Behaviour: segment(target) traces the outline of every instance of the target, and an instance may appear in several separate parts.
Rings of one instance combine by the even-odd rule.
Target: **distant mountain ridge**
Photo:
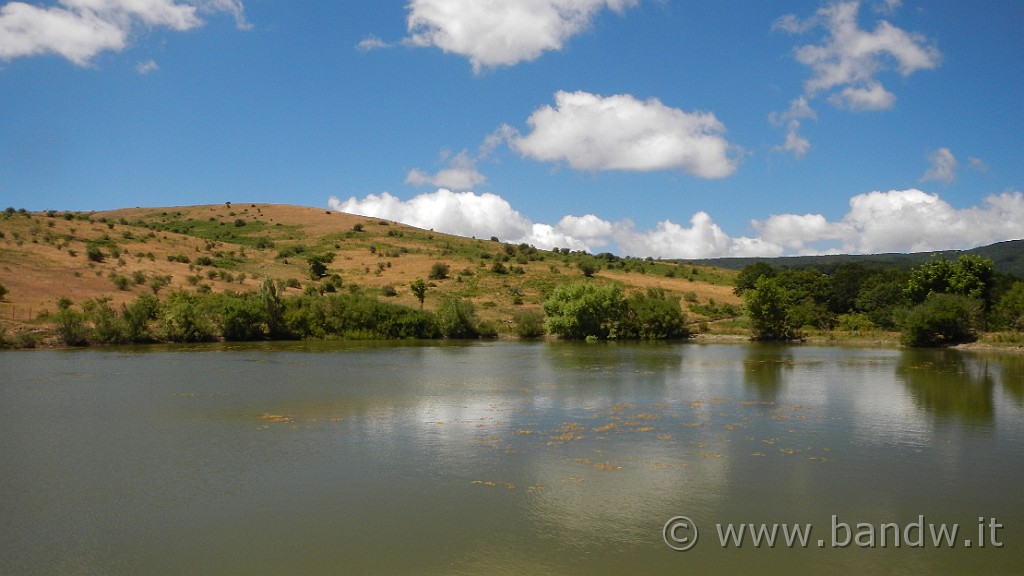
[[[761,257],[739,258],[721,258],[686,260],[695,264],[707,265],[729,269],[739,269],[756,262],[765,262],[777,268],[813,267],[827,271],[843,263],[854,262],[871,265],[903,267],[907,268],[919,265],[935,257],[954,259],[961,255],[975,255],[992,260],[997,272],[1024,277],[1024,239],[1006,241],[967,250],[952,250],[912,253],[906,254],[899,253],[852,255],[795,256],[769,258]]]

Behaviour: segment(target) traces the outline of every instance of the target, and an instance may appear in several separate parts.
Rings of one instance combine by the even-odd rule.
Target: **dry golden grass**
[[[195,288],[196,277],[213,291],[254,291],[266,275],[279,281],[294,278],[304,286],[310,283],[305,253],[332,253],[335,258],[328,271],[341,275],[343,283],[375,291],[390,287],[398,293],[387,300],[411,306],[420,306],[408,284],[418,278],[427,278],[432,266],[439,261],[450,266],[450,278],[433,282],[424,307],[431,310],[446,293],[474,301],[481,317],[500,324],[509,322],[520,309],[537,309],[545,296],[554,286],[583,278],[571,256],[540,251],[528,258],[518,253],[503,265],[522,269],[522,274],[494,274],[489,267],[506,253],[505,243],[448,235],[376,219],[319,209],[288,205],[237,203],[180,207],[132,208],[85,214],[46,213],[0,214],[0,283],[10,291],[0,304],[0,321],[30,322],[43,310],[55,311],[59,298],[69,298],[75,303],[108,296],[115,305],[134,300],[140,293],[152,291],[149,284],[153,277],[170,277],[170,283],[160,291]],[[727,281],[732,272],[715,270],[716,284],[694,278],[695,268],[673,264],[633,262],[638,267],[644,263],[645,271],[600,270],[593,281],[620,283],[626,290],[660,288],[681,295],[692,291],[700,302],[739,303]],[[86,255],[89,244],[104,241],[103,252],[109,255],[101,262],[90,261]],[[113,274],[129,278],[141,274],[146,278],[143,284],[130,283],[123,291],[109,278]],[[196,266],[197,258],[235,258],[227,267]],[[280,251],[294,245],[306,246],[308,252],[286,258],[277,257]],[[255,239],[263,236],[274,242],[273,248],[257,249]],[[195,227],[188,233],[176,233],[169,229],[184,224]],[[188,256],[190,263],[170,261],[169,257]],[[223,272],[237,278],[229,283],[218,275]],[[295,294],[302,290],[291,288],[286,293]],[[245,274],[244,282],[237,282],[238,275]],[[109,256],[114,247],[120,256]]]

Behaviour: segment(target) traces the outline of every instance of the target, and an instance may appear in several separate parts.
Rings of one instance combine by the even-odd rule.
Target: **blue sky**
[[[1024,237],[1024,34],[1024,2],[941,0],[790,1],[548,0],[275,1],[271,0],[58,0],[0,3],[0,204],[31,209],[85,210],[232,202],[274,202],[340,209],[470,236],[641,256],[684,258],[841,252],[897,252],[968,247]]]

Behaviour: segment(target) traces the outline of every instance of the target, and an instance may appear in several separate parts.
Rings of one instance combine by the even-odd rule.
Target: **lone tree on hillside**
[[[417,278],[416,280],[410,283],[410,287],[414,294],[415,294],[419,301],[422,309],[424,304],[425,296],[427,290],[427,286],[422,278]]]

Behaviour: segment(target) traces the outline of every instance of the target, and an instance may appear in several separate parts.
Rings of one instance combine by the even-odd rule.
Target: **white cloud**
[[[375,36],[369,36],[358,43],[356,47],[359,51],[369,51],[388,48],[392,46],[390,44]]]
[[[811,148],[811,144],[808,139],[799,135],[800,122],[797,120],[791,120],[787,126],[787,133],[785,141],[782,145],[776,146],[772,148],[773,151],[782,152],[790,152],[798,159],[802,159]]]
[[[564,161],[577,170],[604,170],[649,171],[677,169],[702,178],[721,178],[732,174],[737,168],[736,148],[724,138],[725,126],[711,113],[698,112],[690,113],[666,106],[657,99],[639,100],[630,95],[601,96],[588,93],[559,91],[555,95],[555,107],[545,106],[533,112],[527,121],[532,130],[527,136],[513,135],[509,137],[511,147],[522,155],[541,161],[556,162]]]
[[[811,97],[823,92],[838,90],[829,99],[834,105],[855,110],[883,110],[893,107],[895,96],[883,87],[877,75],[894,68],[905,77],[919,70],[931,69],[939,66],[941,53],[921,35],[907,32],[882,19],[871,32],[859,28],[857,19],[860,3],[856,1],[834,3],[817,11],[816,15],[802,21],[793,15],[786,15],[775,22],[772,28],[794,34],[804,33],[820,27],[827,31],[827,35],[820,43],[801,46],[795,52],[797,61],[811,68],[813,76],[805,82],[805,93]],[[890,1],[884,5],[893,11],[900,3]]]
[[[345,201],[332,196],[327,203],[331,209],[356,214],[393,220],[421,228],[435,230],[469,237],[488,238],[492,236],[511,240],[529,237],[533,224],[512,208],[509,203],[497,195],[486,193],[478,195],[472,192],[452,192],[443,188],[431,193],[418,195],[405,202],[385,192],[380,195],[368,195],[362,200],[352,197]]]
[[[895,13],[902,5],[902,0],[882,0],[874,4],[874,10],[880,14],[891,15]]]
[[[956,178],[956,171],[958,163],[949,148],[943,147],[929,154],[928,158],[931,165],[921,178],[921,181],[928,181],[932,180],[947,183],[953,182]]]
[[[480,72],[485,67],[508,66],[536,59],[545,51],[560,50],[568,39],[589,27],[595,15],[606,7],[620,13],[637,4],[639,0],[411,0],[408,4],[407,26],[409,35],[405,43],[416,46],[431,46],[469,58],[475,72]]]
[[[237,0],[208,0],[197,4],[179,3],[174,0],[60,0],[57,6],[41,7],[20,2],[12,2],[0,7],[0,59],[11,60],[15,58],[49,54],[59,55],[80,66],[88,65],[93,57],[104,51],[119,51],[124,49],[133,30],[136,26],[163,27],[178,31],[185,31],[200,26],[204,22],[197,13],[225,11],[232,14],[240,28],[247,28],[241,2]]]
[[[830,221],[820,214],[775,214],[762,221],[751,221],[757,237],[730,236],[703,210],[692,215],[688,227],[666,219],[647,230],[638,230],[630,220],[611,222],[592,214],[564,217],[555,225],[532,222],[495,194],[455,193],[444,189],[403,200],[386,193],[344,200],[332,197],[327,204],[334,210],[393,220],[422,228],[477,238],[499,237],[502,241],[531,244],[541,248],[565,247],[593,252],[606,250],[629,256],[691,259],[696,258],[843,253],[855,254],[963,249],[1024,237],[1024,195],[1014,190],[986,197],[981,205],[957,210],[937,196],[916,189],[863,193],[850,199],[848,212],[838,221]]]
[[[780,126],[785,124],[787,128],[786,140],[783,145],[775,146],[771,150],[778,152],[790,152],[798,159],[802,159],[811,148],[811,144],[808,139],[799,135],[800,119],[810,119],[817,120],[817,114],[810,106],[806,97],[800,96],[792,101],[786,111],[781,113],[773,112],[769,114],[769,120],[773,125]]]
[[[138,63],[136,66],[136,71],[141,75],[147,75],[158,70],[159,68],[158,64],[153,60],[149,60],[147,61]]]
[[[788,253],[797,254],[825,252],[862,253],[907,252],[970,248],[1004,240],[1024,238],[1024,196],[1019,192],[1007,192],[986,197],[982,206],[957,210],[938,196],[914,189],[900,191],[874,192],[858,195],[850,199],[850,211],[839,222],[829,222],[819,215],[777,215],[753,224],[763,240],[785,246]],[[823,250],[814,246],[823,242],[835,242],[831,247]]]
[[[404,183],[416,186],[430,185],[435,187],[452,189],[464,191],[472,189],[486,182],[486,177],[476,169],[476,160],[469,155],[464,149],[450,160],[447,167],[432,175],[417,169],[410,170]]]

